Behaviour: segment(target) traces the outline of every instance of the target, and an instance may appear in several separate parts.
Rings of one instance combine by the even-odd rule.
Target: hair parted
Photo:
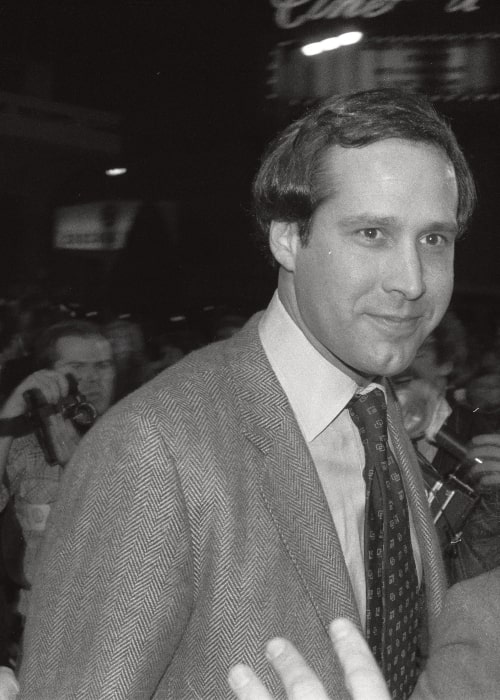
[[[323,174],[325,157],[332,147],[359,148],[385,139],[398,138],[433,145],[445,152],[454,167],[458,189],[458,203],[457,220],[460,234],[465,230],[475,207],[476,195],[474,180],[464,155],[449,124],[434,108],[425,96],[392,88],[385,88],[334,96],[324,101],[286,128],[270,145],[265,153],[253,184],[254,212],[259,230],[259,239],[267,250],[270,224],[273,220],[297,223],[302,244],[307,245],[311,217],[327,193],[331,193],[331,183],[325,186]]]
[[[106,339],[98,326],[91,322],[83,320],[74,320],[72,319],[59,322],[50,326],[43,331],[35,342],[34,351],[35,365],[39,368],[50,368],[58,358],[56,352],[56,345],[59,339],[67,337],[89,338],[98,337],[102,337],[105,341]]]

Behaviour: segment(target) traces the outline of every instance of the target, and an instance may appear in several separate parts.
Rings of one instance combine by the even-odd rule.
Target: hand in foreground
[[[330,626],[330,638],[345,675],[345,682],[353,700],[389,700],[390,696],[381,673],[362,635],[350,621],[341,618],[333,621]],[[278,638],[270,641],[266,647],[266,656],[280,677],[287,694],[288,700],[328,700],[328,696],[320,681],[293,645],[286,640]],[[239,700],[274,700],[252,670],[244,664],[239,664],[230,670],[228,680],[231,688]]]
[[[8,667],[0,666],[0,700],[15,700],[19,691],[19,686],[12,670]]]
[[[475,436],[471,441],[468,448],[467,458],[476,461],[476,464],[468,470],[468,474],[472,479],[477,480],[479,489],[485,489],[500,485],[500,433],[493,433]]]

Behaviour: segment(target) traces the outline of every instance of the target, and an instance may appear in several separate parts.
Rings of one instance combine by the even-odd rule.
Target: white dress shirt
[[[365,482],[363,476],[365,453],[358,431],[345,406],[355,393],[367,393],[376,386],[385,391],[383,386],[373,383],[362,389],[349,377],[323,357],[313,346],[286,311],[276,291],[259,324],[260,338],[269,361],[289,401],[310,452],[326,497],[338,535],[352,584],[362,623],[364,624],[366,612],[366,591],[364,553]],[[413,527],[411,522],[412,540],[419,578],[421,578],[421,563]]]

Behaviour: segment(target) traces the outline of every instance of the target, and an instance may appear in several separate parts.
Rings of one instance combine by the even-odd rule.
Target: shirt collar
[[[269,361],[287,397],[307,442],[311,442],[316,437],[339,415],[358,388],[353,380],[323,357],[313,346],[292,319],[281,302],[276,291],[259,324],[260,338]],[[368,391],[370,386],[362,391]]]

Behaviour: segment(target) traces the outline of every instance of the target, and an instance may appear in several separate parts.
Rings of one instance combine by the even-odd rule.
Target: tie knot
[[[386,434],[387,414],[387,408],[384,394],[381,389],[376,388],[365,394],[356,395],[352,398],[347,407],[353,420],[358,428],[371,434],[375,431],[380,434]]]

